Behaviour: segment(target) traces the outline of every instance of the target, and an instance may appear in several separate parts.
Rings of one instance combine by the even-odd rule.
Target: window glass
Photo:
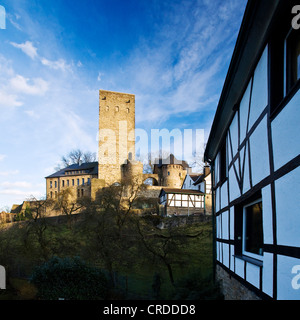
[[[255,255],[263,255],[263,236],[262,213],[262,201],[260,200],[244,207],[244,233],[243,237],[244,241],[244,252],[245,254],[249,253]]]

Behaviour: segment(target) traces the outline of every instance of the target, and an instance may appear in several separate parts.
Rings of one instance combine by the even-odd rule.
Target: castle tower
[[[99,93],[99,142],[98,161],[99,163],[98,178],[105,180],[105,184],[108,185],[121,181],[121,165],[126,163],[127,159],[131,160],[135,160],[135,95],[131,94],[122,93],[100,90]]]

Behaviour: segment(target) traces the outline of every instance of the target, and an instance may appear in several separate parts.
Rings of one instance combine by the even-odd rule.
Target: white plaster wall
[[[232,143],[233,157],[235,156],[238,150],[238,113],[236,112],[234,117],[231,123],[230,127],[231,141]]]
[[[294,246],[299,247],[300,241],[300,233],[299,229],[300,225],[300,212],[299,208],[300,194],[300,167],[297,168],[281,178],[275,181],[276,207],[277,229],[277,241],[278,245]]]
[[[233,167],[231,167],[229,171],[229,189],[230,201],[232,201],[240,196],[240,192],[238,184],[235,173]]]
[[[228,269],[229,267],[229,245],[224,243],[223,244],[223,263]]]
[[[235,261],[234,254],[234,245],[230,245],[230,251],[231,249],[230,258],[230,270],[234,271],[234,259]]]
[[[268,47],[266,47],[256,68],[254,74],[253,82],[253,86],[251,100],[250,114],[249,125],[249,129],[250,129],[264,109],[268,103]]]
[[[231,145],[229,137],[229,131],[227,131],[226,143],[227,155],[228,159],[228,163],[229,165],[232,160],[231,147]]]
[[[221,209],[228,205],[228,185],[227,180],[221,187]]]
[[[296,259],[296,258],[278,255],[277,259],[277,271],[278,269],[277,276],[277,300],[300,300],[300,289],[294,289],[292,285],[293,278],[298,275],[291,272],[294,266],[300,266],[300,259]],[[300,285],[300,280],[294,282]]]
[[[215,210],[217,213],[220,209],[220,187],[216,189],[215,192]]]
[[[219,181],[219,153],[216,157],[214,164],[215,164],[215,170],[214,168],[215,178],[215,184],[216,186]]]
[[[263,230],[264,244],[273,244],[273,223],[272,210],[271,189],[270,185],[269,185],[262,189],[262,195],[263,215]]]
[[[221,215],[218,215],[216,218],[216,230],[217,238],[221,238]]]
[[[235,270],[236,274],[242,278],[244,278],[244,262],[245,264],[244,260],[237,258],[235,258]]]
[[[251,79],[245,92],[241,101],[240,106],[240,142],[241,142],[245,139],[247,131],[247,124],[249,108],[250,98],[250,93],[251,89],[252,79]]]
[[[222,214],[222,238],[228,240],[229,238],[228,225],[229,227],[228,221],[229,217],[228,216],[228,211],[224,211]]]
[[[234,208],[233,205],[230,209],[230,240],[234,240]]]
[[[279,169],[282,166],[295,157],[299,155],[300,145],[299,133],[300,113],[300,89],[292,99],[278,115],[273,121],[271,125],[272,131],[273,152],[274,158],[274,166],[275,170]]]
[[[268,141],[267,130],[267,116],[266,115],[259,125],[250,137],[250,152],[251,160],[252,178],[252,182],[253,186],[258,183],[270,174],[269,159]]]
[[[262,288],[263,292],[270,296],[271,297],[273,297],[273,254],[269,253],[264,253],[263,260],[263,273]]]
[[[249,163],[248,145],[247,143],[246,146],[242,149],[240,153],[241,157],[241,161],[243,162],[243,159],[245,155],[244,173],[243,180],[243,193],[246,193],[249,189],[250,191],[250,180]],[[246,148],[246,152],[244,155],[245,147]],[[243,163],[242,165],[242,171],[243,169]]]
[[[246,268],[246,281],[247,281],[257,288],[259,288],[260,272],[260,268],[257,266],[253,264],[249,263],[247,263]]]

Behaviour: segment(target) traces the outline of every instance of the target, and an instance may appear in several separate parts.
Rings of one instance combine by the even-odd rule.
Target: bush
[[[38,290],[38,297],[47,300],[56,300],[59,298],[63,298],[69,300],[88,300],[105,299],[107,292],[107,280],[104,274],[97,268],[88,266],[87,264],[78,257],[72,258],[62,258],[54,257],[47,262],[40,266],[35,268],[32,275],[31,280]]]
[[[191,273],[186,276],[175,283],[175,289],[176,291],[173,296],[173,299],[178,300],[221,300],[224,298],[220,290],[219,284],[213,282],[212,276],[203,277],[198,273]]]

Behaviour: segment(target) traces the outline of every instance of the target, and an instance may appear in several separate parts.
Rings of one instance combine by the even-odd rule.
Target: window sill
[[[234,255],[234,257],[244,261],[248,262],[257,266],[262,267],[263,265],[263,261],[256,259],[254,259],[254,258],[243,255]]]

